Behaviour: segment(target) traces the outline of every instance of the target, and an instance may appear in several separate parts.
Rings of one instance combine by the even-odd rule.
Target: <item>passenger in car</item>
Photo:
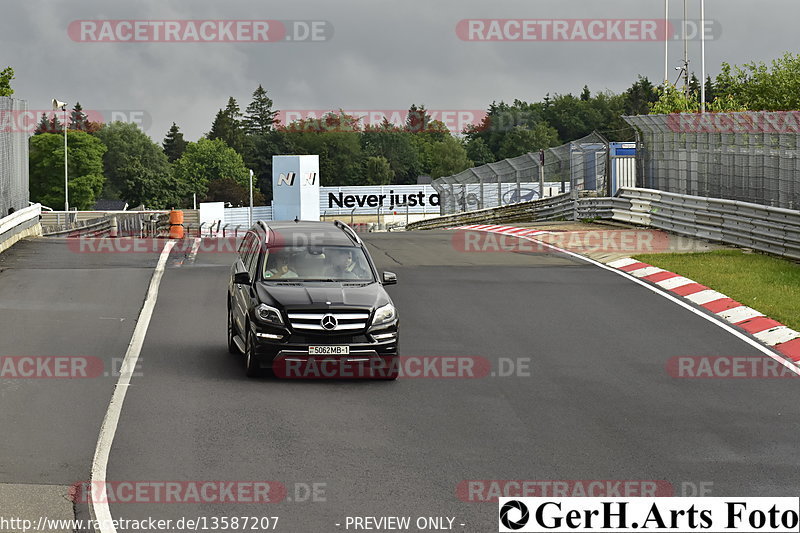
[[[268,277],[284,279],[293,278],[298,278],[298,274],[293,267],[291,255],[287,253],[279,253],[269,256],[275,259],[271,263],[275,266],[267,272]]]

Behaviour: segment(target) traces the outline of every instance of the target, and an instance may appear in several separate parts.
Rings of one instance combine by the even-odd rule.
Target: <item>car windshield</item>
[[[352,246],[300,246],[296,247],[287,247],[271,248],[266,251],[262,276],[265,281],[287,280],[304,281],[375,281],[374,275],[365,255],[361,248]]]

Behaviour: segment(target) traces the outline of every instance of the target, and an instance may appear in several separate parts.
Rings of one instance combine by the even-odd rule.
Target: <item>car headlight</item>
[[[284,323],[280,311],[273,307],[261,303],[255,310],[256,317],[261,321],[268,324],[277,325],[283,325]]]
[[[386,304],[376,310],[372,323],[373,326],[383,324],[394,321],[397,317],[397,313],[395,307],[391,304]]]

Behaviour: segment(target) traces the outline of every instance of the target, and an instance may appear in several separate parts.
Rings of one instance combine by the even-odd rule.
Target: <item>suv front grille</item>
[[[296,333],[288,337],[288,344],[310,345],[325,344],[338,345],[367,344],[370,342],[365,334],[355,335],[319,334],[303,334]]]
[[[322,310],[318,311],[289,311],[288,314],[290,324],[293,330],[300,332],[331,333],[337,333],[339,334],[360,331],[365,329],[370,316],[369,312],[362,310],[337,310],[333,311]],[[323,318],[326,318],[325,323],[328,327],[323,326]],[[331,316],[334,320],[329,320]]]

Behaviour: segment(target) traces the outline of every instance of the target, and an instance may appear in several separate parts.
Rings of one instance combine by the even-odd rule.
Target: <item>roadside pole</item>
[[[249,213],[248,211],[249,217],[249,226],[252,227],[253,223],[253,178],[254,174],[252,170],[249,170]]]
[[[540,150],[539,181],[539,195],[540,199],[544,199],[544,179],[545,175],[544,168],[545,153],[544,150]],[[562,187],[562,193],[563,191],[563,185]]]

